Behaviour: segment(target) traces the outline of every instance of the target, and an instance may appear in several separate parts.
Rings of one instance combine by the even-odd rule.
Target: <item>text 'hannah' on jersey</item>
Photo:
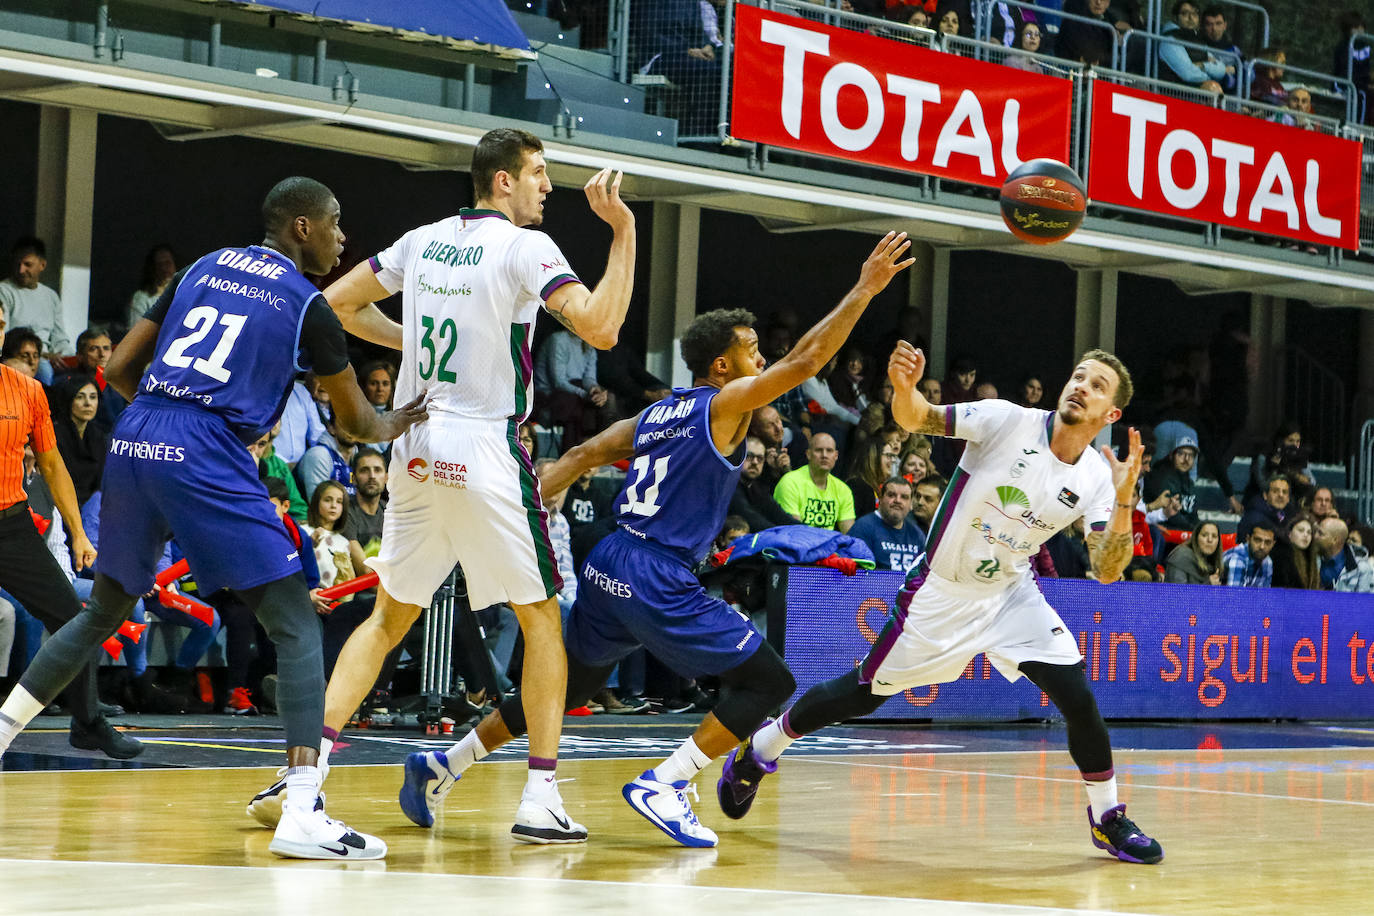
[[[691,389],[674,389],[672,394],[643,411],[634,436],[634,454],[625,486],[614,506],[618,523],[632,534],[676,550],[691,564],[703,557],[719,531],[739,477],[740,465],[718,452],[710,432],[710,404],[719,390],[705,386]]]
[[[269,428],[275,423],[296,373],[305,368],[299,364],[300,330],[305,309],[319,293],[285,256],[268,248],[252,246],[219,250],[200,259],[184,275],[162,321],[154,358],[140,384],[140,395],[195,404],[223,418],[233,429],[253,431]]]

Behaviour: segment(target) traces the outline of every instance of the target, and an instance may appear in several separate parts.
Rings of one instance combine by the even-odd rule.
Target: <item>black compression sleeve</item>
[[[339,320],[322,295],[314,298],[307,306],[301,330],[300,343],[302,354],[301,364],[319,376],[335,375],[345,370],[349,364],[346,336]]]
[[[171,303],[182,280],[189,269],[189,265],[177,272],[167,284],[155,302],[148,309],[142,316],[160,325],[164,322]]]

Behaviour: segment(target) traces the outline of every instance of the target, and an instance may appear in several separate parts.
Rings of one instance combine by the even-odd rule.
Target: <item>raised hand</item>
[[[899,340],[889,360],[888,374],[895,391],[912,391],[923,376],[926,363],[926,358],[923,352],[904,340]]]
[[[615,171],[612,179],[612,170],[608,167],[597,172],[584,186],[584,192],[594,213],[616,231],[634,226],[634,215],[620,197],[620,188],[624,172]]]
[[[899,260],[908,250],[911,243],[906,233],[888,232],[879,242],[862,266],[858,286],[862,290],[870,296],[876,295],[886,287],[893,277],[916,262],[914,258]]]
[[[1118,459],[1109,445],[1102,446],[1102,452],[1111,469],[1113,485],[1116,491],[1118,502],[1133,503],[1135,485],[1141,470],[1144,448],[1139,431],[1133,427],[1128,430],[1128,441],[1127,458],[1123,461]]]

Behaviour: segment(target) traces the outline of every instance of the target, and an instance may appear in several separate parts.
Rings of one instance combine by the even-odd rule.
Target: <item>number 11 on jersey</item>
[[[639,496],[639,490],[649,472],[650,455],[641,455],[635,459],[631,467],[634,479],[625,489],[626,502],[621,505],[618,511],[648,517],[654,516],[661,508],[656,502],[660,486],[667,472],[670,456],[663,456],[653,462],[652,480],[644,493],[643,500]]]

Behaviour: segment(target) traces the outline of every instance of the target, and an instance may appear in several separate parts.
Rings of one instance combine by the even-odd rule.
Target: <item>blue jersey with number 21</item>
[[[624,488],[613,506],[619,525],[630,533],[677,550],[691,564],[703,558],[719,532],[739,478],[740,464],[731,462],[716,449],[710,432],[710,405],[719,389],[704,386],[690,389],[674,389],[671,395],[647,408],[641,415],[634,436],[635,453]]]
[[[139,385],[139,398],[161,398],[192,404],[221,417],[244,442],[252,441],[274,426],[281,413],[296,372],[309,368],[300,365],[300,332],[307,306],[320,293],[286,256],[268,247],[226,248],[203,257],[185,272],[160,328],[154,359]]]

